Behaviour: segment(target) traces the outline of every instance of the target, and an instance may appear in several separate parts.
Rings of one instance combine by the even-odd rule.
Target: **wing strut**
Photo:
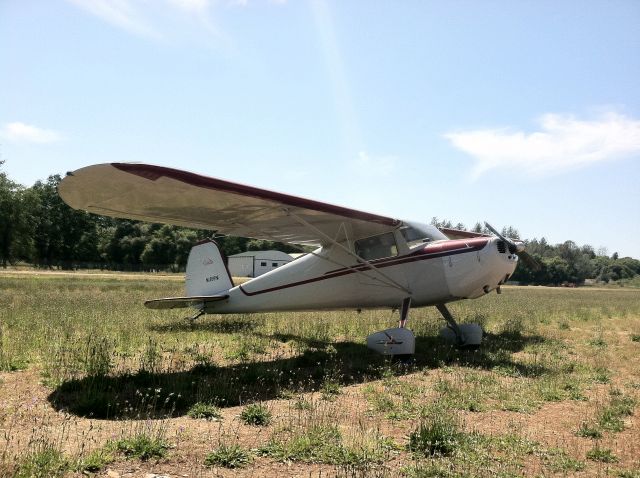
[[[367,266],[372,271],[383,277],[377,279],[388,286],[393,287],[407,293],[407,294],[412,295],[411,291],[395,281],[372,264],[351,251],[346,247],[329,236],[302,218],[291,212],[284,208],[284,210],[287,214],[304,226],[312,230],[316,233],[324,238],[332,244],[341,248],[348,254]],[[354,269],[348,266],[346,266],[350,269]]]

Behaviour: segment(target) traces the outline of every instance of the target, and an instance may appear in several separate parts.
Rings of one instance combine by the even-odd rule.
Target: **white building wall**
[[[232,277],[253,277],[253,271],[254,257],[250,256],[241,256],[239,257],[229,257],[228,262],[229,271]]]
[[[255,278],[265,273],[275,269],[291,261],[267,259],[269,258],[261,258],[255,257]]]
[[[293,260],[288,254],[277,251],[257,251],[237,254],[229,257],[228,262],[229,270],[232,276],[239,277],[257,277],[265,273],[275,269]]]

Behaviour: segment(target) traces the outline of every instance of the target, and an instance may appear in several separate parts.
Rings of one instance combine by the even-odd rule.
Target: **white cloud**
[[[224,34],[215,24],[215,10],[220,7],[220,3],[213,0],[166,0],[162,1],[154,0],[66,0],[70,3],[112,25],[133,34],[157,40],[170,40],[176,36],[192,38],[198,34],[198,29],[194,27],[194,23],[203,28],[205,33],[217,37],[218,41],[227,41]],[[224,4],[229,7],[248,5],[248,0],[229,0]],[[272,4],[284,4],[287,0],[267,0]],[[185,23],[185,18],[190,19]]]
[[[62,139],[62,137],[57,131],[45,129],[19,122],[6,123],[0,132],[0,136],[8,141],[17,142],[44,143],[49,143],[58,141]]]
[[[156,38],[160,37],[159,33],[148,23],[144,16],[135,5],[136,2],[131,0],[67,0],[85,11],[98,17],[112,25],[134,34],[147,37]]]
[[[594,163],[619,159],[640,154],[640,121],[620,114],[608,112],[593,120],[582,120],[570,115],[546,114],[539,119],[540,130],[528,133],[506,129],[483,129],[448,133],[444,135],[455,147],[474,157],[476,162],[472,175],[476,177],[489,170],[496,168],[514,170],[540,176],[577,168]]]
[[[168,0],[169,4],[170,4],[180,9],[184,10],[188,12],[200,13],[205,11],[209,8],[210,4],[209,0]]]
[[[397,158],[393,156],[380,156],[372,157],[367,153],[363,151],[358,153],[358,157],[352,161],[351,160],[350,166],[355,172],[357,174],[369,176],[385,176],[393,172],[396,166]]]

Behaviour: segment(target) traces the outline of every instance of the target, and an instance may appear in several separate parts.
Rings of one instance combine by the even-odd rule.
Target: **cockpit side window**
[[[355,241],[355,253],[363,259],[368,261],[388,257],[396,256],[399,253],[394,234],[391,232],[362,239]]]
[[[399,230],[407,243],[407,247],[411,248],[419,244],[422,244],[438,240],[447,239],[437,229],[426,226],[421,227],[405,226]]]

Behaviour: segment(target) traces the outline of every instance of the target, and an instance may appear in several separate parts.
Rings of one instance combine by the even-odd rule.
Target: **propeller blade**
[[[519,249],[522,249],[522,247],[519,248],[517,244],[510,239],[505,237],[502,235],[494,228],[487,222],[485,222],[485,226],[496,236],[504,242],[505,242],[509,249],[510,253],[517,253]]]
[[[507,244],[510,252],[513,254],[514,253],[531,269],[538,272],[541,268],[541,264],[533,257],[524,250],[524,246],[521,242],[517,243],[510,239],[505,237],[501,234],[487,222],[485,222],[485,226],[496,236]]]
[[[542,266],[535,258],[525,251],[523,250],[516,252],[518,256],[527,266],[529,268],[536,272],[540,270]]]

